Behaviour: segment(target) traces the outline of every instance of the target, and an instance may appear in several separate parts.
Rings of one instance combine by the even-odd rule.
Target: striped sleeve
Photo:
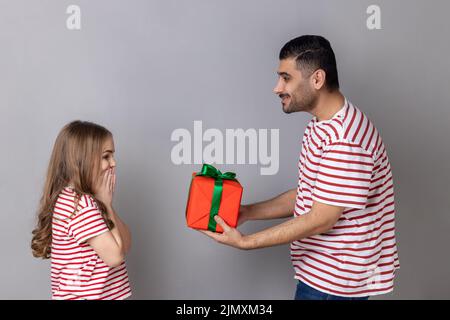
[[[105,232],[109,231],[105,221],[100,212],[98,208],[90,203],[89,205],[79,210],[73,219],[71,219],[68,225],[68,231],[69,235],[73,237],[76,241],[80,245],[90,238],[97,236]]]
[[[319,202],[332,205],[360,209],[366,208],[374,163],[371,155],[359,146],[346,141],[339,141],[326,146],[323,151],[318,170],[316,183],[315,184],[312,199]]]

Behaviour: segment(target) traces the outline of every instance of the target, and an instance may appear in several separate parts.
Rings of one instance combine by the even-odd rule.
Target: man
[[[377,130],[367,117],[340,93],[335,55],[328,41],[324,37],[306,35],[294,39],[285,44],[279,55],[278,81],[274,91],[281,99],[282,108],[285,113],[303,111],[312,114],[313,118],[308,125],[304,134],[298,167],[299,171],[298,186],[270,200],[254,204],[241,206],[239,223],[254,220],[295,217],[280,224],[250,235],[242,235],[237,229],[229,227],[219,216],[214,217],[224,230],[222,234],[207,231],[203,232],[220,243],[247,250],[291,243],[291,258],[298,283],[295,299],[366,299],[370,296],[387,293],[393,290],[394,274],[399,265],[395,236],[395,214],[393,180],[386,149]]]

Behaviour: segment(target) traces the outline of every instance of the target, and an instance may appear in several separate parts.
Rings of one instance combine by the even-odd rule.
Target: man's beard
[[[289,95],[291,100],[288,106],[286,107],[283,106],[283,111],[288,114],[301,111],[307,112],[313,110],[316,105],[318,97],[313,91],[308,89],[304,90],[300,90],[300,88],[296,92],[305,91],[298,95]],[[280,97],[286,96],[286,94],[281,94]]]

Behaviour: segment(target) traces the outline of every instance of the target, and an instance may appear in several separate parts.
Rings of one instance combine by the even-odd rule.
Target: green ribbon
[[[215,232],[216,230],[216,222],[214,218],[218,213],[220,206],[221,199],[223,190],[223,180],[232,180],[236,181],[235,177],[236,173],[230,172],[220,173],[222,172],[213,166],[208,164],[203,164],[201,172],[197,173],[196,176],[201,176],[210,177],[215,179],[212,202],[210,212],[210,216],[208,226],[208,230]]]

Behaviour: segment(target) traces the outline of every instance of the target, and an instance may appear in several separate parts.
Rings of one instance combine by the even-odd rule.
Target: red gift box
[[[188,227],[203,230],[209,230],[222,233],[223,231],[220,225],[216,225],[213,221],[212,205],[213,201],[214,190],[217,185],[217,180],[222,180],[219,184],[219,189],[221,189],[220,205],[217,213],[227,224],[233,228],[237,226],[239,210],[242,196],[243,188],[237,180],[222,177],[231,174],[233,178],[235,173],[228,173],[222,174],[212,166],[205,164],[203,169],[208,165],[207,169],[217,172],[216,178],[208,175],[199,175],[193,172],[189,192],[189,196],[186,209],[186,218]]]

